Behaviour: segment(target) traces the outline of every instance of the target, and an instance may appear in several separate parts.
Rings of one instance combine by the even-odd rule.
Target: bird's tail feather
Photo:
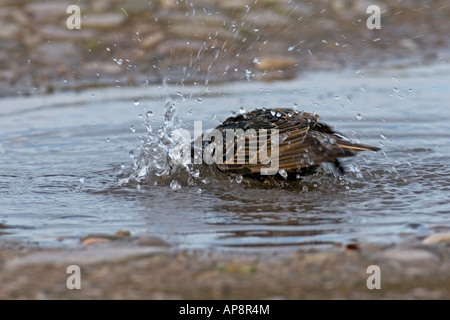
[[[341,141],[337,141],[337,145],[341,148],[346,149],[350,151],[356,152],[365,151],[376,151],[380,150],[380,148],[364,144],[354,143],[350,141],[340,140]]]

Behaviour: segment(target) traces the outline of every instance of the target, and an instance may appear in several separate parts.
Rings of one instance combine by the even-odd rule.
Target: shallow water
[[[450,228],[450,143],[450,113],[448,106],[450,87],[450,67],[444,63],[434,66],[305,75],[288,82],[271,83],[243,82],[206,87],[202,85],[182,86],[147,86],[139,88],[113,88],[26,98],[3,98],[0,103],[0,239],[17,239],[46,246],[70,246],[79,244],[79,237],[92,233],[113,233],[119,230],[128,230],[134,235],[159,237],[181,248],[227,250],[289,250],[309,246],[325,246],[359,242],[393,243],[418,239],[432,232]],[[292,107],[319,114],[322,120],[355,140],[381,147],[382,151],[365,153],[343,161],[348,173],[338,177],[327,165],[317,174],[284,188],[249,187],[246,181],[238,183],[227,176],[217,176],[202,172],[194,186],[188,186],[183,175],[172,174],[164,179],[150,179],[145,183],[125,183],[143,147],[142,137],[148,137],[145,121],[155,130],[162,124],[166,101],[171,99],[185,127],[192,131],[194,120],[203,120],[203,130],[214,126],[244,106],[249,110],[259,107]],[[180,189],[169,186],[174,179],[180,183]]]

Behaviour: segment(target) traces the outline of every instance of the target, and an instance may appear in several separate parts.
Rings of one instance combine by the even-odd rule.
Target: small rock
[[[238,39],[242,36],[238,35],[235,35],[230,31],[223,28],[213,27],[207,27],[197,22],[188,24],[184,23],[170,25],[167,30],[168,33],[173,36],[178,38],[199,39],[203,41],[210,38],[215,39],[233,39],[233,37]]]
[[[294,69],[295,67],[296,61],[293,59],[286,57],[264,57],[259,59],[259,63],[255,65],[260,71],[271,70],[283,70]]]
[[[421,249],[415,249],[411,248],[409,249],[392,249],[388,250],[382,254],[386,258],[396,260],[403,262],[416,262],[435,261],[439,260],[438,256],[431,252],[427,250]]]
[[[166,242],[156,237],[143,237],[145,238],[140,238],[137,242],[138,245],[143,246],[159,246],[168,247],[171,245]]]
[[[420,46],[411,39],[407,38],[404,38],[399,41],[399,45],[412,52],[417,52],[419,49],[420,51]]]
[[[116,232],[115,235],[120,238],[129,237],[131,235],[130,231],[126,230],[120,230]]]
[[[350,250],[358,250],[360,249],[359,244],[355,243],[350,243],[345,245],[345,249]]]
[[[18,25],[10,23],[2,23],[2,25],[0,29],[0,39],[11,40],[13,40],[17,38],[20,32],[20,29]]]
[[[81,20],[81,24],[82,28],[88,28],[107,29],[114,28],[120,26],[124,22],[126,18],[124,14],[116,13],[105,13],[103,14],[94,14],[86,15],[86,18]]]
[[[81,243],[86,246],[103,243],[107,243],[113,241],[112,239],[101,237],[88,237],[88,238],[83,239]]]
[[[70,65],[79,62],[81,56],[78,47],[73,44],[68,42],[59,41],[57,42],[53,42],[43,43],[34,50],[31,55],[31,60],[46,65],[52,65],[54,66],[56,62],[61,65]]]
[[[16,50],[21,48],[21,43],[17,41],[11,40],[0,40],[0,50]]]
[[[88,40],[94,37],[94,32],[88,29],[74,30],[70,30],[66,28],[63,28],[52,25],[45,25],[40,28],[40,34],[47,39],[56,40]]]
[[[197,54],[197,53],[205,48],[205,44],[201,41],[197,41],[195,40],[187,42],[183,40],[171,40],[160,44],[157,49],[156,52],[163,55],[179,55],[181,56],[188,55],[191,53]]]
[[[432,245],[442,243],[450,243],[450,233],[435,233],[425,238],[425,239],[421,242],[425,244]]]
[[[124,0],[126,1],[121,1],[120,7],[124,9],[128,14],[141,14],[146,12],[150,13],[155,12],[158,6],[157,1],[141,0]],[[110,1],[108,1],[109,6],[110,5]]]
[[[279,26],[288,25],[289,21],[287,17],[277,13],[272,10],[268,10],[260,11],[262,10],[255,11],[251,10],[250,12],[246,13],[244,17],[243,17],[248,24],[254,26],[261,28],[271,28],[274,26]]]
[[[227,10],[244,10],[250,5],[254,2],[253,1],[247,0],[248,1],[236,0],[229,0],[225,1],[218,1],[217,4],[220,8]]]
[[[164,36],[163,32],[159,31],[157,32],[155,32],[147,36],[143,39],[142,40],[141,44],[144,49],[152,49],[164,40]]]
[[[102,243],[107,243],[113,241],[114,241],[120,238],[121,237],[116,235],[102,234],[92,234],[81,238],[80,240],[82,244],[87,246],[90,245]]]
[[[58,2],[53,1],[45,2],[37,1],[33,1],[25,6],[25,11],[30,13],[36,20],[41,21],[51,21],[67,15],[67,9],[70,4],[70,1],[56,1]]]
[[[82,67],[84,73],[95,71],[95,73],[97,73],[101,75],[117,75],[123,72],[122,68],[115,63],[111,61],[112,62],[104,62],[98,61],[96,62],[88,62],[84,63],[81,67]]]

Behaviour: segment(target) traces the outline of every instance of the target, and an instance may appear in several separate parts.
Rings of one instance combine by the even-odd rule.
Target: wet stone
[[[41,1],[35,2],[34,0],[25,6],[25,11],[29,13],[38,21],[53,21],[60,20],[60,18],[67,15],[67,7],[72,4],[68,1],[51,1],[45,2]]]
[[[18,25],[10,23],[3,23],[0,29],[0,39],[13,40],[17,38],[20,32],[20,28]]]
[[[142,48],[147,49],[151,49],[155,47],[159,44],[164,40],[164,33],[160,31],[158,32],[152,33],[149,35],[144,37],[142,40],[141,44]]]
[[[86,15],[86,18],[81,20],[81,25],[82,23],[83,28],[109,29],[119,27],[126,19],[125,13],[119,14],[121,13],[105,13],[101,14],[90,14]]]
[[[430,245],[440,244],[442,243],[446,244],[450,244],[450,233],[435,233],[425,238],[422,242],[422,243]]]
[[[146,12],[150,13],[155,11],[159,5],[157,1],[141,0],[124,0],[126,1],[121,1],[120,6],[122,8],[130,15],[146,13]]]
[[[424,249],[414,248],[396,248],[394,249],[387,250],[381,255],[385,258],[396,260],[402,262],[418,262],[422,263],[427,262],[436,262],[440,259],[437,255],[430,251]]]
[[[78,47],[74,44],[67,42],[59,41],[61,42],[54,42],[44,43],[40,45],[32,52],[31,56],[31,60],[45,65],[55,65],[55,61],[60,65],[65,65],[69,66],[74,63],[78,63],[80,60],[80,53]]]
[[[59,27],[52,25],[45,25],[40,28],[40,33],[44,38],[54,40],[87,40],[94,37],[94,33],[93,30],[85,29],[75,30],[70,30],[64,27]]]
[[[180,24],[171,25],[166,31],[173,36],[184,38],[188,38],[201,40],[220,39],[228,39],[233,37],[233,33],[230,31],[222,28],[214,27],[209,27],[205,26],[200,23],[195,23],[189,24],[184,23]]]
[[[226,1],[217,1],[217,4],[220,8],[228,10],[246,10],[248,6],[252,4],[253,1],[247,0],[248,1],[236,0],[230,0]]]
[[[193,40],[194,41],[174,40],[170,40],[172,41],[167,41],[159,45],[156,52],[163,55],[178,55],[182,56],[191,53],[197,53],[205,48],[205,44],[201,41],[197,41]]]

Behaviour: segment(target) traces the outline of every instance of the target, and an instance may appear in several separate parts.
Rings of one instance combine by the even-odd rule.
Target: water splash
[[[177,169],[173,165],[170,153],[171,148],[176,144],[171,138],[173,131],[181,127],[181,121],[177,115],[174,101],[167,100],[164,107],[164,117],[162,125],[155,131],[149,118],[154,115],[147,113],[147,118],[145,124],[147,131],[147,135],[139,137],[143,144],[141,152],[134,162],[132,171],[129,178],[121,182],[135,182],[139,184],[145,184],[154,183],[158,177],[165,177],[169,178],[172,174],[173,169]]]

